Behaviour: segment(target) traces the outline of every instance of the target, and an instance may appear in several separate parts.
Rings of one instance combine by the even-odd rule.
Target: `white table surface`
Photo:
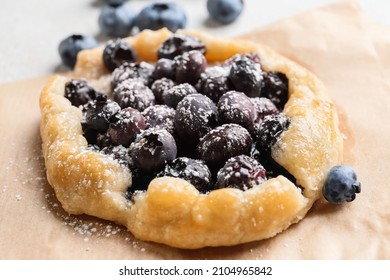
[[[0,36],[1,40],[0,47],[0,83],[9,82],[51,74],[55,71],[64,70],[57,49],[59,42],[67,36],[75,33],[92,35],[102,42],[108,38],[100,34],[97,19],[103,4],[101,0],[0,0]],[[307,10],[334,2],[333,0],[245,0],[245,8],[239,19],[230,25],[222,26],[211,23],[206,10],[206,0],[179,0],[187,13],[188,19],[188,28],[194,28],[208,31],[209,33],[232,37],[250,31],[254,28],[264,26],[275,21]],[[390,27],[390,0],[358,0],[359,5],[369,16]],[[142,0],[128,0],[137,12],[150,1]]]

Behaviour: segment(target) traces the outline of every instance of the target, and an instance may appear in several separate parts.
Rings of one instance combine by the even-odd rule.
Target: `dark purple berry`
[[[232,83],[236,91],[244,92],[247,96],[252,97],[259,97],[261,93],[263,78],[262,69],[261,71],[260,65],[247,58],[237,59],[231,66],[231,69],[229,74],[229,78]]]
[[[249,189],[266,181],[267,179],[266,175],[266,171],[263,166],[254,159],[249,156],[245,155],[239,155],[229,159],[223,167],[219,171],[217,175],[217,179],[216,186],[217,189],[230,187],[231,188],[236,188],[244,191]]]
[[[145,119],[145,128],[147,129],[151,128],[166,129],[169,133],[174,134],[174,120],[176,112],[174,109],[165,105],[154,105],[145,109],[142,113]]]
[[[164,170],[158,176],[169,176],[177,178],[181,178],[189,182],[196,187],[197,190],[203,193],[205,193],[210,190],[212,183],[211,173],[206,164],[202,161],[189,158],[185,157],[179,157],[170,162],[166,165]]]
[[[283,110],[284,105],[288,102],[288,79],[285,74],[278,72],[269,72],[264,75],[263,82],[263,87],[261,91],[262,96],[270,99],[276,106],[279,110]]]
[[[204,72],[207,66],[207,62],[205,57],[201,51],[194,50],[187,52],[182,55],[175,57],[176,71],[175,80],[179,83],[187,83],[195,85],[199,79],[201,74]]]
[[[112,157],[113,159],[118,161],[119,163],[123,165],[128,166],[130,160],[130,156],[127,148],[126,148],[122,146],[109,146],[102,149],[102,151],[103,153],[108,155]]]
[[[174,80],[175,79],[176,65],[173,60],[165,58],[160,58],[156,63],[154,71],[152,75],[155,80],[163,78],[168,78],[172,80]]]
[[[144,85],[142,81],[138,79],[127,79],[121,83],[116,86],[113,92],[113,100],[119,104],[121,108],[131,107],[140,111],[142,111],[148,107],[155,104],[155,98],[153,93],[148,87]]]
[[[261,60],[257,53],[245,53],[243,54],[237,54],[229,58],[222,63],[222,66],[227,67],[225,66],[230,66],[237,62],[238,61],[244,59],[248,59],[254,62],[255,63],[259,64],[259,65],[261,69]]]
[[[96,146],[97,146],[101,149],[102,149],[106,147],[113,146],[110,135],[109,135],[108,131],[104,133],[100,133],[97,135],[96,142]]]
[[[164,129],[155,129],[151,128],[140,133],[130,147],[130,152],[133,164],[137,167],[149,171],[157,171],[162,169],[168,161],[175,159],[177,154],[177,149],[175,141],[173,137],[169,132]]]
[[[71,80],[65,84],[65,97],[70,101],[72,105],[78,107],[82,105],[84,105],[90,101],[95,99],[97,94],[97,93],[93,88],[89,86],[85,80],[81,80],[73,79]]]
[[[146,86],[149,86],[152,80],[152,74],[154,70],[154,66],[146,62],[132,63],[124,62],[112,72],[111,79],[111,86],[113,89],[119,84],[125,80],[130,79],[138,79],[142,81]]]
[[[262,97],[257,97],[255,98],[251,98],[251,100],[254,106],[256,113],[256,117],[255,122],[256,124],[260,124],[263,120],[265,116],[270,115],[279,114],[279,111],[275,105],[270,99]]]
[[[116,120],[115,122],[111,123],[108,132],[110,136],[112,142],[116,145],[121,145],[125,147],[129,147],[131,143],[135,140],[136,136],[143,130],[145,129],[145,120],[142,114],[137,110],[129,107],[124,109],[123,109],[115,116]]]
[[[136,54],[134,49],[124,40],[119,38],[115,40],[110,40],[106,45],[103,52],[103,60],[104,64],[109,71],[112,71],[123,63],[126,62],[136,62]]]
[[[254,128],[254,121],[256,117],[256,111],[254,106],[249,97],[247,97],[244,93],[235,91],[230,91],[222,95],[217,105],[218,107],[218,112],[219,122],[222,124],[229,123],[233,123],[238,124],[245,128],[250,132],[252,132]]]
[[[185,28],[187,23],[187,17],[185,12],[183,8],[177,3],[163,2],[153,3],[148,5],[143,8],[137,17],[135,24],[140,30],[148,29],[153,30],[157,30],[165,27],[171,31],[175,32],[179,29]]]
[[[228,78],[230,68],[226,67],[217,66],[213,66],[207,68],[201,75],[197,85],[198,90],[203,94],[209,97],[213,102],[217,103],[222,95],[227,92],[233,90],[233,86]]]
[[[199,139],[205,135],[217,125],[217,108],[213,102],[207,97],[201,94],[192,94],[187,96],[178,104],[175,117],[175,130],[181,140],[185,141],[186,144],[191,147],[199,142]]]
[[[249,155],[251,150],[252,143],[252,139],[248,131],[240,125],[234,124],[225,124],[212,130],[201,139],[197,147],[197,150],[201,159],[204,160],[212,172],[219,170],[229,158],[239,155]]]
[[[356,197],[356,193],[361,193],[361,185],[353,168],[347,165],[339,165],[332,168],[327,175],[324,185],[323,190],[323,194],[326,200],[331,203],[336,204],[340,204],[346,202],[352,202]]]
[[[98,95],[95,100],[91,101],[85,105],[85,122],[90,128],[100,132],[105,132],[108,128],[110,123],[113,119],[116,114],[120,111],[120,106],[115,102],[110,100],[104,95]]]
[[[176,56],[184,54],[186,52],[193,50],[200,50],[203,54],[206,52],[205,45],[198,39],[188,35],[180,34],[175,34],[169,38],[165,41],[163,43],[158,50],[158,57],[159,59],[163,58],[174,59]]]
[[[169,107],[176,108],[179,102],[185,97],[191,94],[196,94],[197,90],[191,85],[187,83],[182,83],[184,84],[179,84],[163,92],[162,99],[163,99],[163,103],[169,106]]]
[[[290,124],[290,120],[287,116],[282,113],[274,115],[266,115],[260,125],[256,129],[256,135],[257,149],[261,152],[269,153],[273,145],[279,140],[280,136],[283,132],[287,130]]]
[[[151,89],[155,96],[156,102],[160,104],[163,103],[163,96],[164,92],[172,88],[177,85],[173,80],[166,78],[162,78],[154,81],[151,87]]]

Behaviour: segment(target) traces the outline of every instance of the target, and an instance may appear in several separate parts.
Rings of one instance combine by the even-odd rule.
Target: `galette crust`
[[[311,72],[263,45],[243,40],[219,38],[200,32],[187,30],[182,32],[197,37],[206,45],[206,57],[209,62],[222,61],[238,53],[256,52],[260,57],[265,71],[279,71],[285,73],[289,80],[289,99],[283,112],[291,118],[291,124],[271,150],[273,158],[296,178],[300,188],[283,176],[271,179],[246,191],[229,188],[214,190],[207,194],[201,194],[189,183],[179,178],[165,177],[154,179],[146,192],[137,193],[131,202],[125,198],[126,189],[131,185],[131,172],[108,156],[90,150],[81,129],[81,111],[72,105],[64,96],[64,86],[69,77],[53,76],[42,91],[40,98],[43,151],[48,179],[64,209],[71,214],[88,214],[122,224],[139,239],[161,243],[180,248],[194,249],[209,246],[228,246],[272,237],[302,219],[315,201],[321,196],[321,190],[326,174],[330,168],[342,162],[342,136],[338,127],[338,118],[334,105],[321,81]],[[108,74],[101,59],[103,47],[80,52],[72,77],[85,78],[95,86],[103,90],[108,88]],[[136,50],[140,60],[156,62],[158,48],[171,34],[167,29],[156,31],[144,31],[135,36],[126,39]]]

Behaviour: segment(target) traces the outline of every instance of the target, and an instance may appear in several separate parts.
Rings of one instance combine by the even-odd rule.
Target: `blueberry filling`
[[[295,183],[295,178],[272,159],[271,151],[283,132],[289,128],[291,120],[281,112],[288,98],[288,79],[284,74],[277,72],[264,72],[261,67],[261,61],[257,54],[238,54],[218,64],[208,66],[204,55],[206,51],[204,44],[197,39],[186,35],[175,34],[163,43],[158,51],[159,60],[154,65],[144,62],[135,62],[135,53],[131,46],[121,40],[110,41],[105,48],[103,60],[107,68],[111,71],[111,100],[105,95],[96,91],[84,80],[72,80],[65,85],[65,95],[74,106],[81,108],[83,116],[81,125],[85,136],[92,149],[106,154],[131,170],[132,176],[132,186],[126,191],[126,197],[131,200],[135,193],[145,191],[151,180],[156,177],[167,176],[181,178],[191,183],[203,194],[215,189],[229,187],[246,190],[278,175],[284,175]]]

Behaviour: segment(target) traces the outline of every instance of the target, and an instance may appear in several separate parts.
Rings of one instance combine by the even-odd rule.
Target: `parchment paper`
[[[316,203],[305,219],[272,239],[230,247],[181,250],[157,244],[138,241],[122,227],[88,216],[69,216],[61,208],[45,178],[44,167],[41,152],[39,130],[40,115],[38,105],[39,93],[48,77],[3,85],[0,88],[0,259],[7,259],[390,259],[390,171],[388,166],[390,158],[390,124],[389,120],[390,104],[390,30],[373,22],[361,13],[354,1],[343,1],[275,23],[242,36],[269,45],[288,57],[297,61],[317,74],[327,86],[339,110],[342,130],[345,135],[345,162],[354,167],[362,184],[362,192],[353,203],[340,206],[330,205],[322,200]]]

